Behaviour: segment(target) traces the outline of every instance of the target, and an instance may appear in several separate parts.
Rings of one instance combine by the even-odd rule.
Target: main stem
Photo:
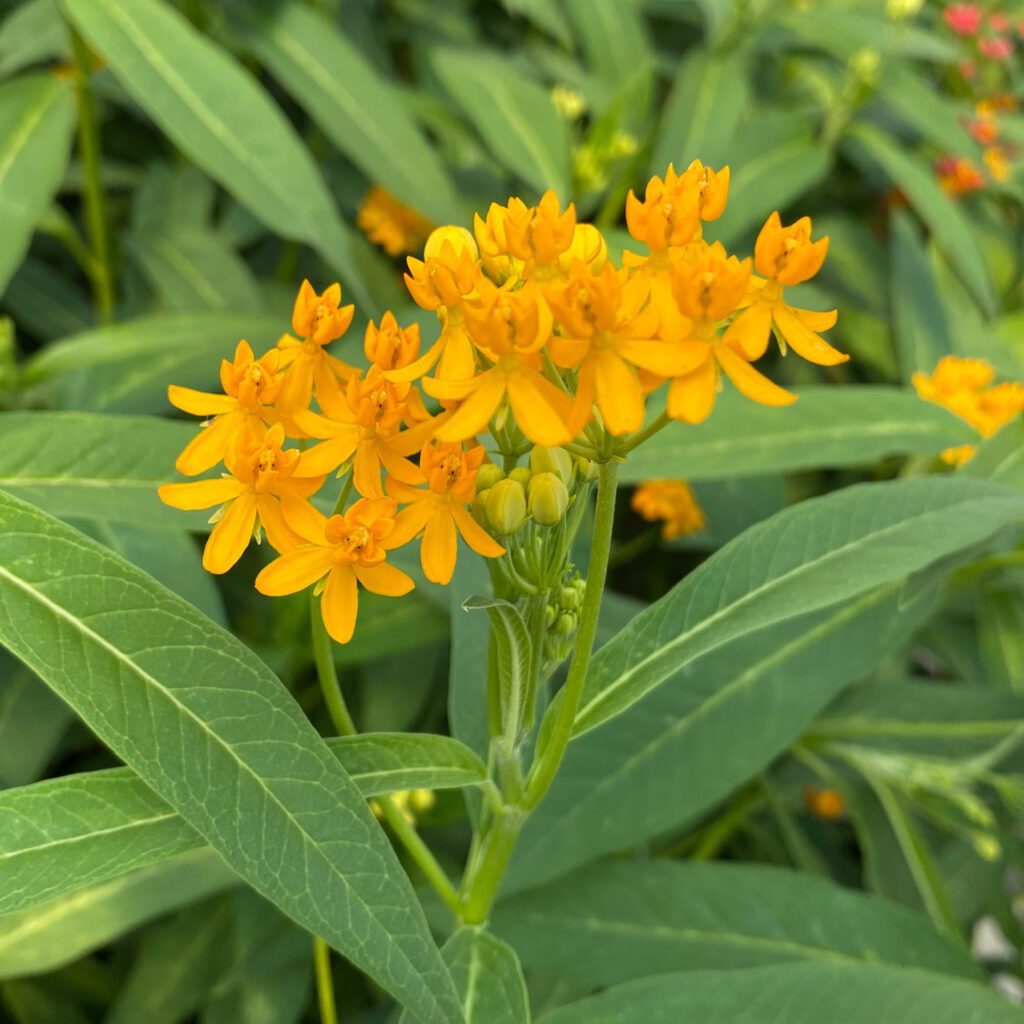
[[[330,948],[326,942],[319,938],[314,938],[314,959],[316,983],[321,1024],[337,1024],[338,1020],[330,960]]]
[[[112,320],[114,307],[113,280],[105,203],[101,174],[101,151],[98,126],[92,89],[89,51],[78,31],[69,25],[76,85],[79,101],[78,140],[84,175],[84,212],[91,250],[90,276],[98,317],[101,323],[107,324]]]
[[[331,650],[331,640],[322,621],[319,599],[312,595],[310,609],[313,656],[322,693],[334,728],[340,736],[354,736],[357,731],[342,692]],[[397,839],[401,842],[429,882],[452,912],[458,915],[462,910],[461,898],[450,880],[418,833],[402,812],[388,796],[374,798]]]
[[[481,924],[487,920],[513,852],[520,832],[529,814],[541,801],[554,779],[565,755],[580,702],[596,635],[600,608],[606,580],[613,529],[618,471],[618,462],[607,462],[599,467],[596,511],[589,566],[573,657],[566,683],[559,697],[559,705],[549,739],[530,775],[521,803],[506,805],[495,817],[485,837],[467,881],[462,920],[468,924]]]

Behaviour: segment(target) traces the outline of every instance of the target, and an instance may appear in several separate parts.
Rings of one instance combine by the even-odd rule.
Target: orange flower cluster
[[[647,522],[662,522],[661,534],[664,540],[672,540],[701,531],[707,525],[704,513],[690,487],[683,480],[651,480],[643,483],[634,490],[631,500],[631,508]]]
[[[1004,382],[994,385],[995,372],[992,366],[984,360],[945,356],[940,360],[932,374],[914,373],[912,382],[920,397],[943,406],[970,424],[983,437],[989,437],[1024,410],[1024,384],[1017,382]],[[963,445],[943,451],[942,456],[947,463],[958,465],[970,458],[975,450],[975,445]]]
[[[434,225],[414,209],[403,204],[382,186],[371,186],[365,195],[356,215],[356,224],[369,240],[382,248],[390,256],[398,256],[415,251],[421,245]]]
[[[225,572],[263,531],[281,556],[256,579],[257,589],[272,595],[318,587],[326,628],[340,642],[353,635],[358,587],[394,596],[411,588],[412,580],[386,562],[388,552],[422,535],[421,562],[429,579],[446,584],[453,574],[458,535],[486,558],[505,552],[471,515],[484,451],[476,437],[489,432],[509,466],[534,446],[569,446],[572,453],[606,460],[626,449],[620,440],[644,427],[646,395],[666,383],[668,416],[695,424],[710,415],[724,374],[748,398],[773,406],[796,400],[752,365],[766,352],[771,336],[809,361],[828,366],[848,359],[820,337],[837,316],[791,307],[784,290],[814,277],[826,256],[828,238],[813,240],[808,217],[786,226],[774,212],[758,235],[753,258],[739,259],[703,237],[703,226],[725,210],[730,170],[714,171],[695,160],[683,173],[651,178],[642,198],[630,193],[624,210],[630,234],[646,251],[625,253],[621,268],[610,261],[605,239],[548,191],[534,207],[514,197],[476,217],[473,232],[452,225],[433,230],[420,258],[409,257],[406,284],[414,302],[439,318],[438,338],[422,353],[418,326],[402,326],[390,312],[367,326],[364,341],[367,369],[351,367],[326,351],[352,324],[353,306],[343,306],[339,284],[319,294],[305,281],[294,304],[291,334],[259,358],[244,341],[221,369],[222,395],[171,387],[171,403],[208,421],[175,463],[182,474],[198,476],[223,461],[227,474],[220,480],[166,485],[160,497],[180,508],[223,506],[207,545],[205,563],[212,572]],[[309,500],[332,473],[348,473],[361,500],[326,517]],[[283,449],[285,437],[299,440],[303,448]]]

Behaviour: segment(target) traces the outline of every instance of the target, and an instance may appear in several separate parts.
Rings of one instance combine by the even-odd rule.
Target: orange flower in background
[[[667,541],[701,531],[706,525],[705,516],[690,487],[683,480],[651,480],[643,483],[634,490],[631,500],[631,508],[648,522],[662,522],[661,536]]]
[[[983,188],[985,183],[983,173],[968,159],[949,156],[941,158],[936,164],[936,170],[939,186],[952,196],[961,196]]]
[[[846,809],[846,800],[838,790],[831,788],[820,789],[809,785],[804,788],[803,794],[806,805],[813,816],[825,821],[834,821],[842,819],[845,815]]]
[[[223,574],[237,562],[254,536],[259,539],[261,530],[266,532],[268,541],[278,552],[286,552],[302,544],[302,539],[289,523],[302,524],[312,510],[307,500],[324,482],[324,476],[300,478],[294,475],[303,455],[298,450],[283,450],[284,428],[279,424],[269,428],[261,439],[244,431],[237,438],[234,451],[227,454],[226,463],[230,475],[217,479],[163,485],[157,490],[161,500],[177,509],[192,510],[221,506],[214,518],[215,526],[206,543],[203,556],[203,567],[212,573]]]
[[[720,373],[724,372],[738,389],[749,399],[765,405],[787,405],[796,400],[795,396],[776,385],[750,365],[751,358],[727,332],[724,338],[719,337],[718,325],[742,303],[747,292],[751,273],[750,259],[740,261],[734,256],[728,256],[720,243],[713,243],[698,256],[674,262],[671,273],[671,300],[657,299],[661,336],[674,345],[685,358],[685,366],[671,378],[668,393],[667,412],[673,418],[693,424],[703,422],[712,411],[719,388]]]
[[[356,225],[372,242],[378,245],[393,257],[414,251],[425,239],[433,227],[432,223],[414,209],[402,203],[383,187],[375,185],[369,188],[357,212]]]
[[[558,367],[578,369],[577,390],[569,429],[575,436],[590,419],[595,400],[608,431],[619,436],[642,428],[644,416],[644,391],[635,367],[642,368],[663,378],[684,371],[688,363],[683,350],[658,339],[658,313],[652,304],[641,312],[647,296],[642,282],[626,277],[608,262],[596,276],[582,262],[576,262],[566,284],[547,289],[548,304],[562,331],[547,344],[552,360]]]
[[[338,379],[346,380],[355,372],[354,368],[326,352],[325,346],[343,336],[353,320],[354,305],[340,306],[342,291],[339,283],[332,284],[321,294],[317,294],[308,280],[303,280],[293,307],[292,326],[299,339],[286,334],[277,343],[281,356],[280,365],[287,370],[275,403],[282,412],[308,406],[314,394],[337,394],[339,389]]]
[[[233,361],[221,360],[220,379],[224,394],[209,393],[174,385],[168,387],[169,402],[183,411],[209,418],[199,433],[178,456],[174,466],[184,475],[193,476],[207,471],[223,459],[234,443],[240,431],[248,428],[258,432],[280,417],[273,407],[283,384],[279,351],[272,350],[258,360],[245,340],[237,345]]]
[[[995,370],[986,360],[945,356],[940,360],[932,374],[914,373],[912,383],[920,397],[944,407],[970,424],[983,437],[989,437],[1024,410],[1024,383],[1006,382],[994,385]],[[942,458],[950,464],[960,465],[974,455],[975,445],[963,445],[943,451]]]
[[[788,226],[782,225],[778,212],[774,212],[762,227],[755,244],[754,266],[761,279],[752,278],[753,291],[749,304],[730,326],[724,337],[753,360],[764,354],[773,328],[784,342],[803,358],[815,364],[829,366],[847,361],[849,356],[833,348],[817,333],[835,326],[837,311],[816,312],[791,306],[785,301],[784,287],[803,283],[817,274],[826,258],[829,240],[827,236],[815,241],[811,240],[812,222],[807,216]]]
[[[436,432],[436,438],[446,442],[462,441],[483,432],[504,403],[508,403],[519,427],[528,438],[538,444],[553,446],[568,442],[572,436],[567,425],[572,413],[572,399],[542,374],[543,361],[541,351],[551,337],[552,321],[547,305],[540,300],[536,286],[528,283],[516,291],[509,291],[481,278],[477,298],[464,309],[466,329],[474,344],[493,365],[469,379],[455,380],[428,378],[423,381],[424,391],[441,401],[459,401],[461,405]]]
[[[386,562],[387,552],[399,545],[390,539],[395,527],[396,504],[389,498],[370,499],[362,498],[343,514],[324,517],[317,513],[302,525],[308,545],[280,556],[261,571],[255,581],[256,590],[267,596],[283,596],[301,591],[314,584],[321,585],[321,615],[328,634],[339,643],[347,643],[352,637],[358,613],[358,586],[381,596],[399,597],[414,589],[414,581],[402,571]]]
[[[405,544],[422,533],[421,562],[425,575],[433,582],[445,585],[450,582],[456,565],[458,534],[478,554],[491,558],[501,556],[505,550],[477,523],[468,510],[476,495],[476,474],[486,455],[482,445],[474,445],[465,451],[461,443],[447,444],[434,441],[424,445],[420,457],[420,468],[427,480],[426,489],[411,488],[395,480],[388,480],[388,494],[408,507],[398,513],[392,541],[397,545]]]
[[[330,473],[353,459],[353,480],[358,491],[365,497],[382,497],[381,466],[399,481],[412,485],[422,483],[422,474],[409,459],[435,430],[438,421],[426,420],[403,432],[400,425],[410,417],[410,393],[413,385],[392,383],[386,379],[379,366],[372,365],[364,378],[354,377],[349,381],[345,395],[321,397],[322,414],[303,409],[295,413],[295,421],[309,436],[323,440],[305,452],[300,473],[306,477]]]

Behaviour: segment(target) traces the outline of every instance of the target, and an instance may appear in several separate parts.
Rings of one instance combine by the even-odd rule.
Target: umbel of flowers
[[[255,579],[257,590],[273,597],[312,588],[329,635],[343,644],[354,634],[360,588],[395,598],[412,590],[415,581],[393,562],[395,550],[417,542],[424,576],[443,585],[452,579],[460,539],[490,562],[497,596],[523,602],[544,634],[547,658],[563,658],[575,626],[581,584],[570,563],[571,543],[598,465],[614,462],[671,421],[697,425],[709,416],[726,379],[752,401],[783,407],[796,399],[756,368],[774,336],[781,349],[825,366],[847,359],[821,337],[837,317],[790,306],[786,290],[816,275],[826,255],[828,239],[814,240],[808,217],[786,226],[774,212],[760,231],[752,258],[741,259],[703,237],[704,224],[719,217],[727,205],[729,169],[715,171],[695,161],[680,174],[671,167],[626,201],[625,220],[637,247],[616,266],[601,233],[548,191],[534,207],[515,197],[475,218],[473,229],[440,226],[428,237],[422,258],[409,257],[406,283],[414,302],[437,316],[438,332],[428,343],[389,312],[366,327],[362,368],[342,361],[328,350],[349,328],[354,312],[335,283],[320,293],[304,281],[294,304],[291,333],[259,355],[243,340],[220,368],[220,394],[170,387],[170,402],[205,421],[175,464],[181,474],[198,477],[222,463],[221,476],[162,486],[160,498],[179,509],[215,508],[203,562],[209,571],[222,574],[236,563],[252,539],[266,539],[279,555]],[[316,495],[334,475],[346,478],[332,512]],[[665,386],[664,414],[647,416],[648,398]]]

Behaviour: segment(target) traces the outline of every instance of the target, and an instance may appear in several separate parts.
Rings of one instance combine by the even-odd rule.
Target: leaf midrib
[[[56,83],[52,83],[48,89],[41,92],[40,97],[36,104],[26,110],[15,131],[7,137],[9,145],[5,147],[3,158],[0,162],[0,193],[2,193],[5,178],[19,155],[32,139],[34,130],[42,120],[46,112],[61,92]]]

